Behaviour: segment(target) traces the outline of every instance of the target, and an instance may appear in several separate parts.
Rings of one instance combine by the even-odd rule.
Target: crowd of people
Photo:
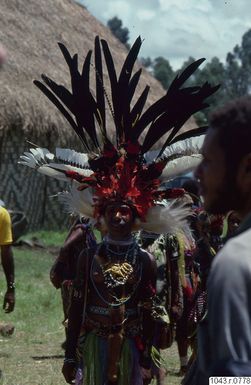
[[[162,349],[168,349],[176,342],[180,359],[180,371],[176,374],[183,377],[196,360],[197,354],[197,327],[206,314],[207,310],[207,281],[212,261],[225,242],[237,231],[240,221],[238,213],[232,210],[225,215],[210,214],[206,212],[199,197],[199,185],[195,179],[190,179],[189,184],[194,193],[184,190],[182,201],[191,208],[188,219],[191,227],[191,239],[187,239],[179,233],[157,234],[145,231],[133,232],[130,206],[121,205],[109,205],[107,209],[109,213],[106,220],[108,224],[106,232],[102,234],[106,245],[109,238],[116,240],[116,250],[120,258],[116,254],[112,257],[118,262],[126,256],[128,247],[126,243],[121,246],[124,230],[128,244],[137,243],[139,252],[147,251],[152,259],[152,270],[153,278],[149,277],[151,284],[156,289],[149,295],[150,305],[155,311],[161,307],[161,317],[167,321],[160,326],[158,318],[144,318],[148,325],[152,323],[152,334],[150,338],[153,347],[158,351],[159,357]],[[96,291],[98,286],[92,284],[88,289],[90,298],[85,305],[85,320],[83,320],[84,277],[89,278],[90,272],[85,272],[87,256],[91,251],[93,255],[102,244],[96,242],[93,230],[97,233],[97,229],[93,229],[83,218],[81,224],[79,220],[74,223],[56,261],[51,270],[50,280],[56,288],[60,288],[62,292],[64,317],[67,338],[64,347],[66,351],[66,359],[63,370],[67,383],[74,379],[77,371],[80,385],[83,377],[82,368],[83,353],[78,345],[83,339],[86,333],[100,333],[108,322],[109,295],[105,293],[105,287],[100,286],[100,292]],[[160,359],[155,360],[152,356],[153,352],[143,352],[148,358],[148,370],[144,372],[144,383],[148,383],[152,378],[156,378],[158,385],[165,385],[168,369]],[[124,334],[128,323],[131,329],[133,322],[143,328],[138,318],[143,310],[137,302],[127,301],[125,307],[129,313],[128,320],[123,327]],[[94,358],[91,378],[100,377],[97,369],[96,360]],[[77,279],[80,283],[78,295],[73,296],[72,287]],[[98,283],[102,283],[101,272],[97,266],[94,274]],[[142,347],[147,337],[138,330],[139,335],[135,335],[136,339],[142,339]],[[88,350],[85,354],[95,357],[95,353]],[[147,278],[147,269],[143,274]],[[111,251],[115,246],[111,243]],[[145,285],[147,281],[143,280],[142,284]],[[102,363],[106,358],[102,356]],[[103,352],[108,350],[102,347]],[[81,268],[76,266],[81,263]],[[104,308],[105,303],[108,307]]]
[[[149,89],[148,86],[131,108],[133,97],[141,72],[131,77],[133,68],[141,43],[140,37],[133,44],[118,77],[107,42],[95,38],[96,99],[90,89],[89,78],[91,52],[87,55],[82,72],[78,71],[76,60],[61,43],[60,48],[70,69],[72,84],[71,92],[43,75],[43,82],[35,81],[36,86],[56,105],[78,135],[86,152],[82,154],[58,149],[56,157],[44,149],[34,149],[21,158],[21,162],[44,173],[70,182],[69,192],[60,195],[61,200],[68,204],[78,216],[51,270],[51,283],[62,292],[66,338],[64,343],[65,357],[62,372],[67,383],[78,385],[147,385],[155,378],[159,385],[165,385],[167,368],[163,366],[162,351],[177,343],[180,360],[180,372],[185,385],[206,385],[210,376],[251,376],[251,309],[249,293],[251,288],[250,229],[251,193],[251,97],[241,98],[216,111],[212,116],[201,148],[194,145],[194,137],[200,138],[205,129],[179,134],[179,129],[193,113],[205,107],[205,99],[218,89],[207,83],[197,87],[181,87],[203,60],[193,63],[173,81],[166,95],[142,113]],[[106,105],[107,93],[103,85],[102,54],[106,65],[111,87],[111,99],[108,106],[114,121],[116,140],[113,144],[106,130]],[[164,184],[178,173],[195,168],[195,178],[178,189],[167,189]],[[168,137],[156,156],[149,151],[166,132]],[[15,305],[7,295],[7,312]],[[143,133],[144,138],[140,145],[139,137]],[[97,230],[100,234],[100,241],[96,240]],[[202,160],[197,156],[202,152]]]

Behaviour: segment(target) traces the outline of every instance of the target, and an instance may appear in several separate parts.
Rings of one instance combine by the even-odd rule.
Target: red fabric
[[[142,352],[142,350],[143,352],[145,348],[141,337],[137,335],[134,338],[136,347],[138,350]]]
[[[188,284],[187,286],[183,288],[184,295],[188,298],[191,298],[193,295],[193,291],[192,286],[191,288]]]

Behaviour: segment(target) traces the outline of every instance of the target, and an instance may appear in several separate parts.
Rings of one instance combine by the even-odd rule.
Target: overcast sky
[[[214,56],[219,57],[224,63],[227,52],[231,51],[236,44],[240,44],[242,36],[247,30],[251,28],[251,0],[78,0],[84,4],[91,13],[105,24],[111,17],[118,16],[123,22],[123,26],[126,26],[130,32],[130,44],[139,34],[144,40],[140,55],[153,57],[162,56],[168,59],[174,69],[179,68],[190,55],[196,59],[203,57],[209,60]]]

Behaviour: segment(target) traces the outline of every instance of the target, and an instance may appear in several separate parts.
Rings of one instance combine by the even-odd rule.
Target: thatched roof
[[[0,5],[1,20],[0,43],[5,49],[7,53],[7,58],[0,72],[0,130],[17,127],[27,132],[35,131],[44,133],[52,128],[63,134],[66,139],[72,131],[63,117],[39,90],[33,85],[32,80],[40,78],[40,74],[44,73],[59,83],[65,83],[69,88],[69,78],[67,66],[57,45],[58,41],[64,43],[72,53],[78,52],[80,64],[89,49],[93,49],[93,43],[96,35],[106,39],[110,46],[117,66],[120,70],[127,53],[126,49],[111,33],[109,29],[96,20],[84,7],[78,4],[73,0],[1,0]],[[159,83],[145,70],[142,76],[138,96],[147,83],[152,88],[147,102],[151,103],[163,95],[164,91]],[[185,126],[187,130],[196,127],[193,120]]]

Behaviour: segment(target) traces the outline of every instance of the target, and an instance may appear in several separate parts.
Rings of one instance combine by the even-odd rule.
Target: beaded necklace
[[[93,278],[93,274],[94,258],[93,259],[91,269],[91,280],[94,288],[96,292],[102,301],[108,305],[112,307],[120,306],[128,301],[132,296],[135,292],[141,279],[142,273],[142,263],[137,264],[137,256],[139,251],[139,247],[134,239],[129,245],[126,252],[116,251],[110,248],[108,242],[105,240],[100,246],[97,251],[96,255],[97,255],[102,245],[105,247],[106,255],[108,261],[100,265],[101,270],[104,277],[104,283],[108,290],[111,296],[114,300],[114,302],[110,302],[105,299],[97,287],[95,282]],[[135,284],[130,294],[124,297],[120,297],[115,293],[116,289],[122,289],[133,272],[140,277]],[[114,257],[117,259],[123,255],[125,255],[123,262],[113,263]]]

